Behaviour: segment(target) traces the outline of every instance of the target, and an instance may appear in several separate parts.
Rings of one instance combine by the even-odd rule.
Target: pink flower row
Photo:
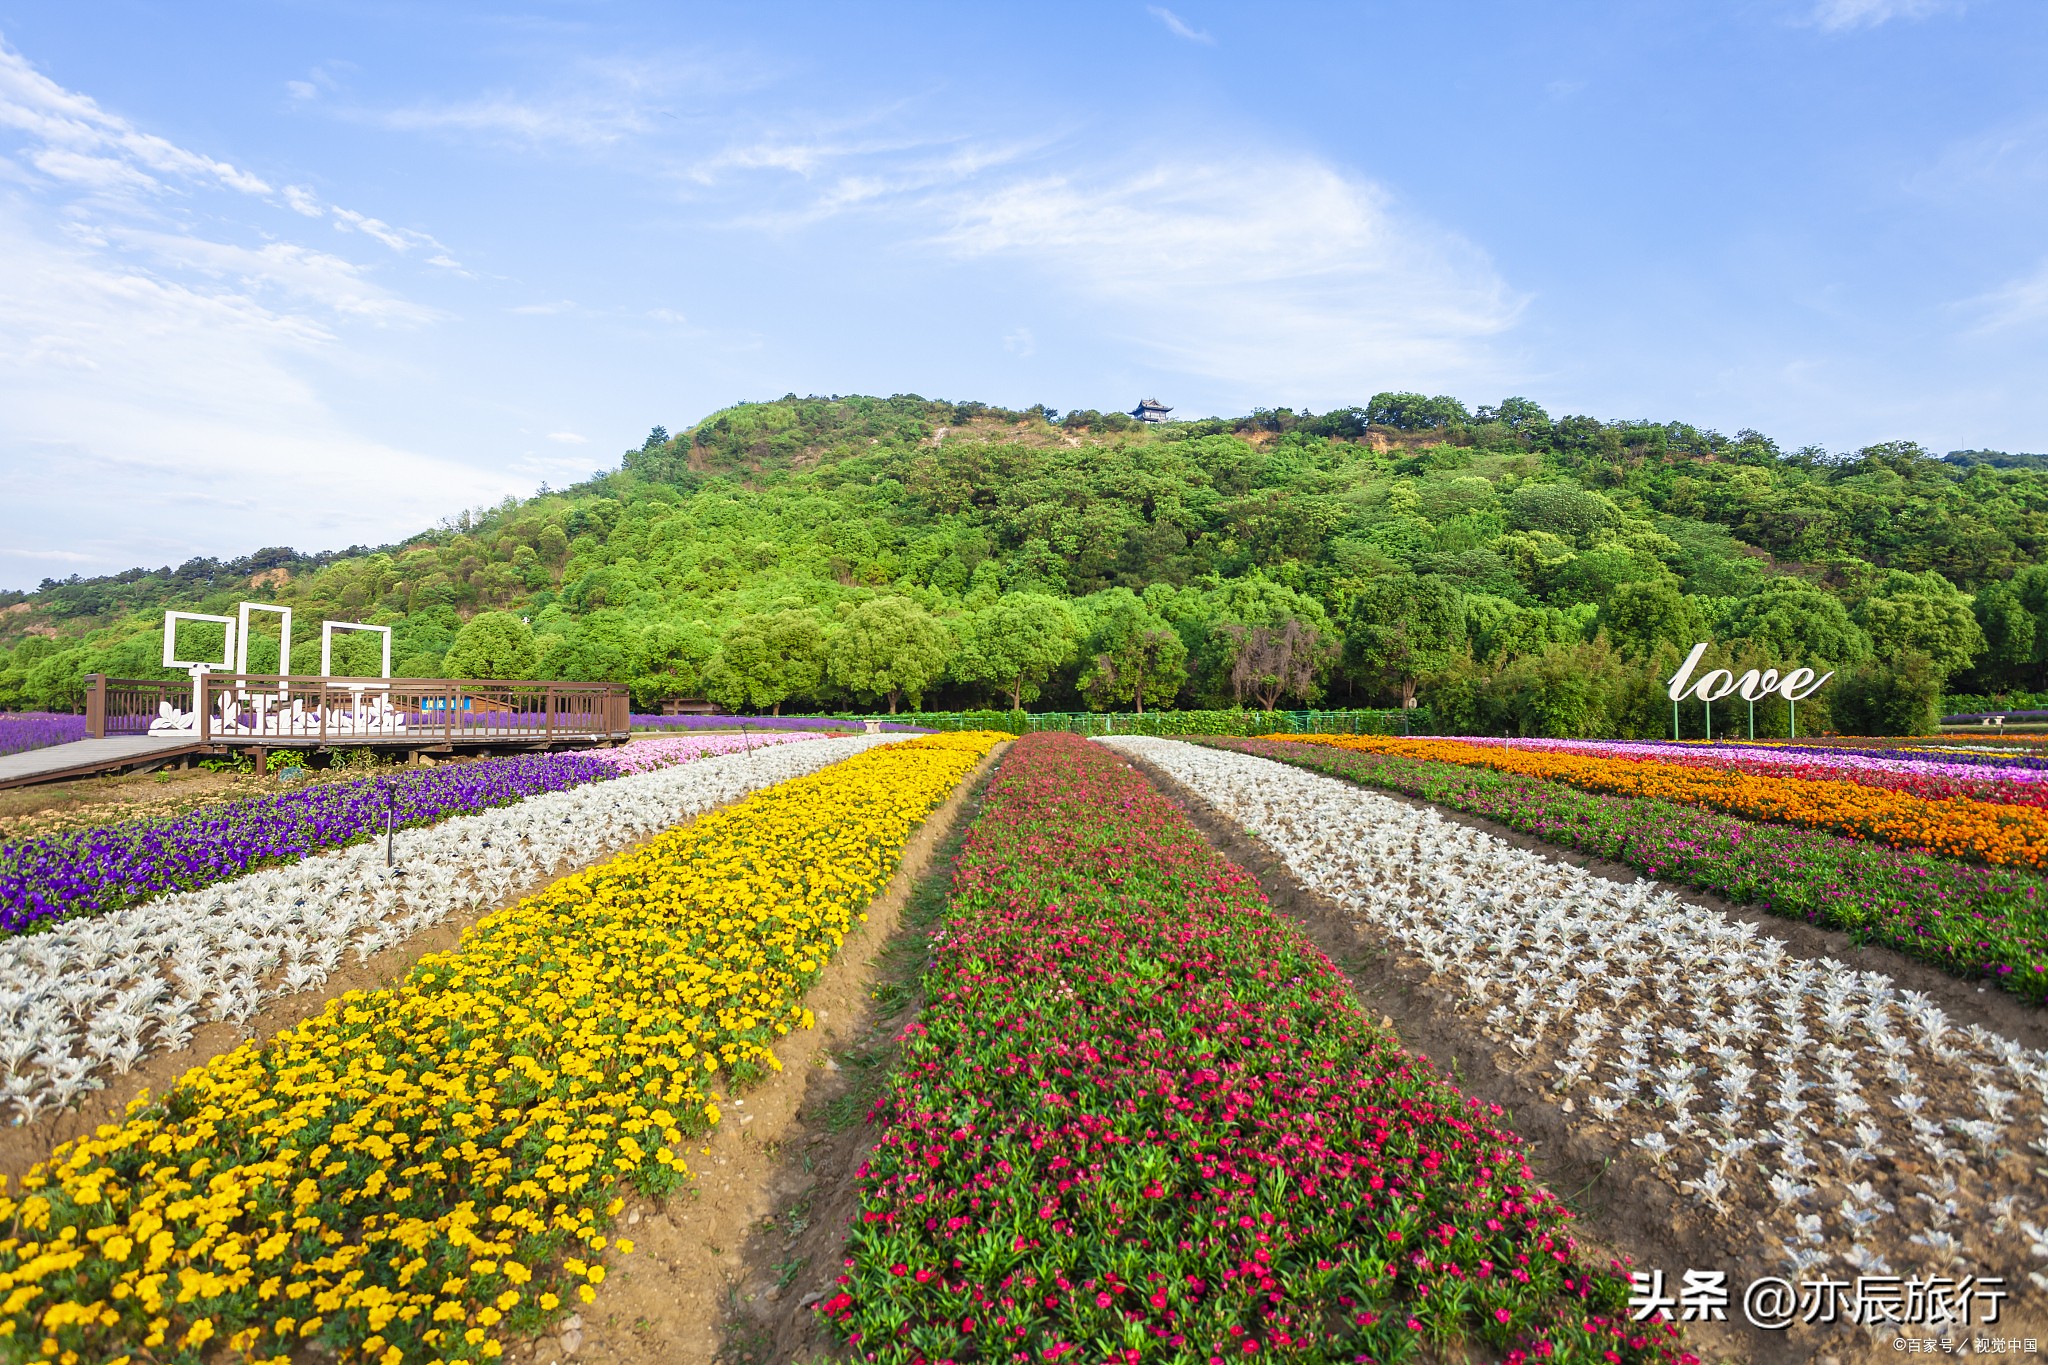
[[[1016,741],[958,858],[943,946],[926,981],[930,1003],[906,1033],[899,1070],[875,1111],[886,1131],[862,1173],[862,1202],[840,1291],[821,1306],[864,1359],[881,1362],[1100,1360],[1181,1359],[1398,1359],[1425,1342],[1464,1342],[1492,1360],[1687,1361],[1665,1328],[1629,1324],[1622,1281],[1575,1252],[1564,1208],[1533,1176],[1499,1109],[1462,1094],[1369,1019],[1332,963],[1270,909],[1253,878],[1210,851],[1183,814],[1112,753],[1072,735],[1042,732]]]
[[[733,735],[697,735],[634,740],[619,749],[593,751],[593,757],[611,766],[620,774],[639,773],[675,766],[703,758],[750,751],[774,745],[800,742],[820,737],[809,733],[776,732],[771,734]]]

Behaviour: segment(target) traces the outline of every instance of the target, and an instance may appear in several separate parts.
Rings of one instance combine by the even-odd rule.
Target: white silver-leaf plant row
[[[1416,958],[1515,1068],[1556,1094],[1578,1123],[1628,1143],[1685,1201],[1776,1264],[1755,1268],[1795,1279],[1891,1274],[2003,1276],[2017,1319],[2048,1317],[2048,1054],[1978,1025],[1961,1027],[1927,996],[1829,958],[1804,958],[1754,924],[1683,899],[1647,880],[1613,881],[1375,792],[1266,759],[1169,740],[1126,737],[1099,741],[1156,764],[1237,825],[1264,841],[1301,881]]]
[[[498,904],[576,866],[586,865],[694,815],[776,782],[800,776],[902,736],[860,736],[772,746],[540,795],[396,836],[396,867],[386,868],[384,841],[342,849],[99,917],[59,922],[47,931],[0,940],[0,1120],[17,1124],[66,1105],[148,1056],[185,1047],[203,1022],[248,1022],[265,1000],[321,987],[352,950],[359,962],[450,916]]]

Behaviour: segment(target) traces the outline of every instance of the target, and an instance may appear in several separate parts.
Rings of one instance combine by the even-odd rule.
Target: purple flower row
[[[711,730],[737,730],[743,726],[750,730],[859,731],[863,726],[863,721],[821,716],[656,715],[635,713],[630,717],[633,730],[658,730],[692,732]],[[881,727],[886,732],[928,732],[928,728],[884,720]]]
[[[381,834],[389,811],[395,828],[409,828],[612,777],[616,769],[591,753],[562,753],[513,756],[313,787],[279,796],[254,798],[177,816],[44,837],[0,847],[0,932],[20,932],[47,920],[121,908],[170,890],[190,890],[232,878],[262,866],[287,862]]]
[[[1493,769],[1271,741],[1213,740],[1207,742],[1430,801],[1445,808],[1488,818],[1547,842],[1639,869],[1653,877],[1714,892],[1774,914],[1846,932],[1853,942],[1880,944],[1964,977],[1988,977],[2033,1003],[2048,1001],[2048,882],[2031,873],[1917,854],[1805,829],[1766,824],[1664,800],[1607,795]]]
[[[0,712],[0,755],[22,752],[85,739],[85,717],[80,715],[46,712]]]

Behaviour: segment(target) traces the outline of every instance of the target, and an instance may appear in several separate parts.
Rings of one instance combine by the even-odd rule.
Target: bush
[[[1876,736],[1906,736],[1938,733],[1944,677],[1926,654],[1908,651],[1893,662],[1878,661],[1862,666],[1835,683],[1830,705],[1833,723],[1841,733]]]

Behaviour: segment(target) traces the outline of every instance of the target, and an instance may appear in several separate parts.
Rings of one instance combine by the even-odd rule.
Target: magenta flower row
[[[1467,1344],[1496,1359],[1688,1361],[1669,1329],[1628,1323],[1620,1267],[1584,1265],[1560,1202],[1536,1182],[1498,1108],[1461,1094],[1362,1012],[1333,964],[1270,908],[1252,878],[1208,849],[1181,812],[1113,754],[1069,734],[1021,737],[1004,761],[958,859],[943,944],[927,977],[928,1005],[904,1036],[900,1067],[874,1112],[884,1135],[861,1173],[862,1202],[839,1292],[822,1306],[862,1357],[878,1361],[1390,1360]]]

